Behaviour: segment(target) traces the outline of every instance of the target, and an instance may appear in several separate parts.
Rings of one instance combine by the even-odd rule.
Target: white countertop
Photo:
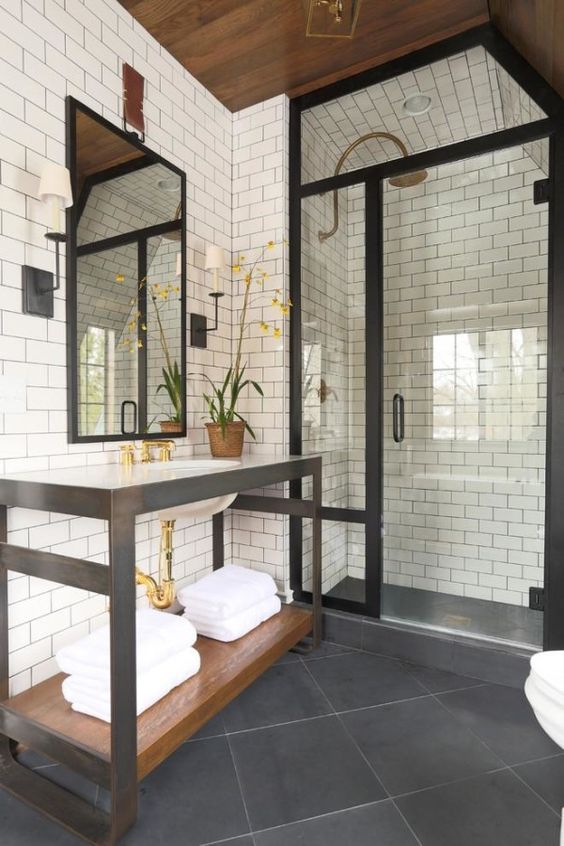
[[[230,466],[226,466],[228,459],[216,459],[206,456],[180,457],[169,462],[154,462],[150,464],[138,464],[128,467],[117,464],[94,465],[1,475],[0,479],[14,482],[35,483],[41,485],[56,485],[104,490],[114,490],[169,481],[176,479],[194,479],[218,473],[280,465],[310,459],[317,456],[244,456],[229,462]],[[182,467],[190,462],[193,466]]]

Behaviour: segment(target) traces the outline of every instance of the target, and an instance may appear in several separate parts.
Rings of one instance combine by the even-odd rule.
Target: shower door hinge
[[[534,204],[542,204],[547,203],[550,199],[550,180],[546,178],[544,179],[538,180],[533,183],[533,200]]]
[[[529,607],[531,610],[544,611],[544,606],[545,592],[544,588],[536,587],[529,587]]]

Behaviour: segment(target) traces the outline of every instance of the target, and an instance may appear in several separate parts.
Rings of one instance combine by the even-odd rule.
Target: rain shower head
[[[428,173],[426,170],[422,170],[390,178],[388,181],[391,186],[401,188],[413,187],[425,181],[428,177]]]
[[[405,144],[396,136],[390,133],[384,132],[371,132],[360,137],[350,144],[347,148],[341,155],[337,163],[334,174],[336,176],[339,174],[348,156],[361,144],[372,139],[386,139],[392,141],[399,149],[403,157],[407,158],[409,154]],[[428,172],[423,170],[402,175],[389,179],[389,184],[395,187],[402,188],[412,187],[421,183],[428,177]],[[326,240],[336,233],[339,225],[338,192],[334,189],[333,194],[334,224],[331,230],[324,232],[319,230],[318,237],[321,242]]]

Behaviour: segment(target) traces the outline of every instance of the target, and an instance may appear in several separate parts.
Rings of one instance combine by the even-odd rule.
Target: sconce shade
[[[42,170],[38,194],[40,201],[45,202],[57,197],[65,208],[72,206],[73,200],[70,175],[69,171],[66,167],[50,162],[46,162]]]
[[[302,0],[306,17],[306,37],[317,37],[352,38],[356,27],[360,8],[361,0]]]
[[[208,245],[205,258],[205,270],[222,270],[225,266],[225,257],[223,248],[215,245]]]

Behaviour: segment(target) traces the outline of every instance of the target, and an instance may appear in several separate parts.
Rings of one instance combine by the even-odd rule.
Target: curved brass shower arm
[[[408,151],[404,143],[393,134],[385,132],[371,132],[360,137],[350,144],[340,157],[335,168],[334,177],[339,174],[347,158],[359,145],[369,140],[383,138],[391,141],[396,144],[403,157],[408,157]],[[338,193],[337,188],[333,192],[334,225],[331,230],[325,232],[319,231],[318,236],[321,242],[333,236],[337,231],[339,224]]]

